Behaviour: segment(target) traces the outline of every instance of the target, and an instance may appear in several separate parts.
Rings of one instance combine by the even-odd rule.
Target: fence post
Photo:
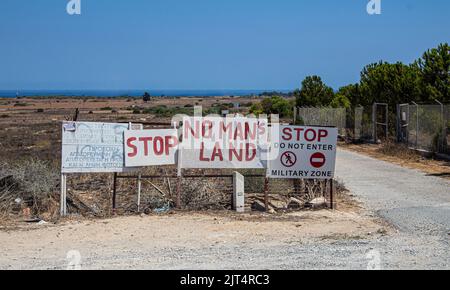
[[[293,125],[296,125],[297,121],[297,108],[295,105],[293,108],[293,115],[294,113],[293,120]]]
[[[372,122],[373,130],[372,135],[373,139],[373,143],[377,143],[377,116],[376,112],[377,108],[377,104],[375,102],[372,107]]]
[[[399,144],[402,140],[401,134],[402,132],[401,127],[402,129],[402,118],[401,114],[402,114],[400,107],[401,108],[400,104],[397,104],[396,109],[397,110],[396,117],[396,129],[397,141]]]
[[[182,177],[182,154],[181,137],[180,138],[180,145],[178,149],[177,156],[177,186],[176,199],[175,204],[176,208],[180,209],[181,207],[181,197]],[[182,132],[179,132],[179,136],[181,136],[181,133]],[[181,130],[180,127],[179,130]]]
[[[334,183],[333,179],[330,179],[330,209],[335,209],[334,200]]]
[[[60,203],[60,215],[62,216],[66,216],[67,212],[67,183],[66,174],[62,173],[61,176],[61,183],[60,188],[61,186]]]
[[[416,133],[415,148],[417,151],[418,147],[418,143],[419,127],[419,105],[417,103],[413,102],[412,102],[416,107]]]
[[[408,103],[407,108],[407,116],[406,120],[407,124],[406,137],[406,142],[409,149],[409,142],[410,130],[409,132],[410,128],[410,106]]]
[[[140,210],[141,196],[141,173],[139,173],[138,176],[138,181],[137,179],[138,185],[138,193],[137,206],[137,210],[139,214]]]
[[[112,211],[114,215],[116,212],[116,199],[117,183],[117,173],[114,173],[113,180],[113,189],[112,206]]]
[[[389,106],[387,103],[385,106],[385,112],[386,116],[385,114],[386,119],[385,126],[385,136],[386,140],[389,140],[388,136],[389,132]]]
[[[264,196],[265,210],[268,211],[269,209],[269,195],[268,197],[269,191],[269,178],[267,177],[265,177],[264,186]]]
[[[240,212],[241,213],[245,211],[245,180],[243,175],[236,171],[236,172],[233,173],[233,200],[232,207],[236,212]]]
[[[444,112],[444,104],[439,101],[435,99],[436,102],[440,105],[441,111],[441,125],[442,125],[440,141],[439,143],[440,148],[438,148],[439,153],[444,152],[445,150],[445,144],[446,132],[446,128]]]

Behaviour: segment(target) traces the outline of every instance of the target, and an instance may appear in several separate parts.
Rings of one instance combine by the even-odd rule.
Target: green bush
[[[250,111],[253,115],[268,114],[278,114],[282,118],[292,117],[293,111],[294,103],[286,99],[279,96],[274,96],[272,97],[263,99],[260,103],[256,103],[251,106]]]

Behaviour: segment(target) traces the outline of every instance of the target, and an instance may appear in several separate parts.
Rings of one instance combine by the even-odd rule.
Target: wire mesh
[[[298,115],[298,119],[302,125],[309,126],[322,126],[337,127],[340,135],[345,137],[346,133],[346,123],[347,113],[345,108],[318,107],[301,107],[297,109]]]

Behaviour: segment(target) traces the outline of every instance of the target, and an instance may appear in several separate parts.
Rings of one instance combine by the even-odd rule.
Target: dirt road
[[[450,269],[449,224],[449,181],[427,176],[422,173],[345,151],[340,151],[338,155],[338,175],[367,209],[340,206],[337,211],[322,210],[317,212],[304,212],[279,216],[260,214],[231,215],[227,213],[178,213],[160,216],[122,217],[107,220],[85,221],[66,221],[58,225],[29,226],[19,229],[0,229],[0,269],[64,269],[78,266],[84,269],[368,269]],[[378,214],[385,218],[395,226],[398,230],[379,222]]]
[[[329,245],[350,239],[355,239],[357,244],[367,236],[379,236],[387,230],[372,218],[358,212],[321,210],[316,212],[302,212],[279,216],[272,216],[264,214],[252,214],[234,215],[227,212],[201,213],[175,213],[170,215],[121,217],[105,220],[74,222],[68,221],[61,225],[37,226],[0,232],[1,249],[0,254],[0,269],[66,269],[72,261],[78,262],[82,269],[252,269],[280,269],[333,267],[365,267],[365,249],[355,251],[348,249],[340,250],[324,245]],[[354,265],[346,265],[347,258],[353,256]],[[346,259],[329,259],[335,256],[345,256]]]
[[[345,183],[346,187],[372,210],[378,213],[392,223],[402,232],[419,235],[426,235],[447,236],[450,232],[450,181],[428,175],[420,171],[401,167],[387,162],[378,160],[348,151],[342,150],[338,152],[337,167],[337,176]]]

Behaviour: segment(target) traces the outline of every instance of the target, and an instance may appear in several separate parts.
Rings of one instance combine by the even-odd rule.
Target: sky
[[[67,0],[0,0],[0,90],[31,89],[35,90],[92,89],[296,89],[306,76],[316,74],[335,89],[348,84],[358,82],[360,72],[365,65],[382,60],[392,62],[400,61],[409,63],[421,56],[424,51],[443,42],[450,42],[450,0],[381,0],[381,15],[368,15],[366,7],[369,0],[131,0],[81,0],[81,15],[69,15],[66,10]]]

